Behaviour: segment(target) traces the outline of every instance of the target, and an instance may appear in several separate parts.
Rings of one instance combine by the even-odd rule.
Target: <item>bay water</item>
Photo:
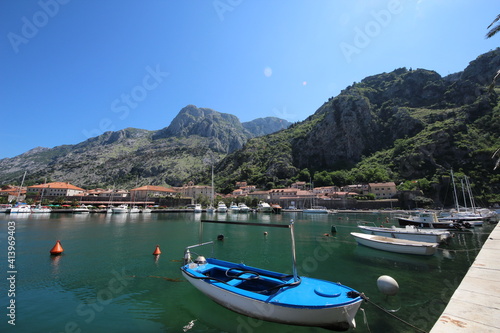
[[[320,215],[285,212],[281,214],[251,213],[247,214],[163,213],[139,214],[0,214],[0,267],[3,277],[0,284],[1,315],[0,332],[299,332],[328,332],[320,328],[292,326],[261,321],[235,313],[220,306],[195,289],[180,274],[184,247],[213,239],[214,245],[193,249],[197,254],[215,257],[288,274],[292,272],[291,243],[288,229],[265,227],[271,223],[287,224],[294,220],[298,269],[299,275],[339,282],[366,294],[371,301],[363,304],[356,317],[356,332],[416,332],[412,325],[426,331],[431,329],[478,253],[494,226],[488,225],[458,232],[431,257],[390,253],[357,245],[350,232],[357,231],[357,222],[364,221],[388,225],[398,223],[390,212],[372,213],[343,213]],[[398,282],[400,289],[396,296],[385,296],[378,290],[376,282],[381,275],[389,275]],[[263,227],[200,223],[201,219],[212,219],[261,223]],[[65,250],[61,256],[52,256],[48,253],[58,239]],[[161,248],[161,256],[152,256],[157,244]],[[222,241],[217,240],[217,235],[225,235]],[[387,312],[407,322],[397,320]],[[331,233],[333,225],[337,232]]]

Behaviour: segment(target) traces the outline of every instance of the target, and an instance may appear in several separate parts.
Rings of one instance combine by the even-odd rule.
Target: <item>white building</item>
[[[66,182],[51,182],[51,183],[29,186],[27,188],[27,192],[37,193],[37,195],[50,196],[84,196],[85,190]]]

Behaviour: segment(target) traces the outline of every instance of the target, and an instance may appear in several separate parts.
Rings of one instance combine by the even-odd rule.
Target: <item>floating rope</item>
[[[418,332],[427,333],[426,331],[419,328],[401,318],[398,317],[392,313],[373,302],[371,302],[367,296],[363,293],[359,293],[359,296],[366,301],[366,302],[371,304],[385,313],[396,319],[418,331]]]

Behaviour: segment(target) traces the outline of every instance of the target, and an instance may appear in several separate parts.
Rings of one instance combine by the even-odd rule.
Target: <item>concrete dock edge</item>
[[[455,291],[445,309],[429,333],[463,333],[479,332],[483,333],[490,332],[500,332],[500,228],[497,223],[459,286]]]

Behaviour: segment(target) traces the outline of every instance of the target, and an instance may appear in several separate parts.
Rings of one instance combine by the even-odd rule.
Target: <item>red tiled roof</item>
[[[69,189],[73,190],[86,191],[83,189],[66,182],[52,182],[50,183],[42,184],[38,185],[28,186],[28,189],[33,188],[43,188],[62,189]]]
[[[175,192],[173,189],[161,186],[157,186],[148,185],[144,186],[130,190],[131,191],[146,191],[163,192]]]

